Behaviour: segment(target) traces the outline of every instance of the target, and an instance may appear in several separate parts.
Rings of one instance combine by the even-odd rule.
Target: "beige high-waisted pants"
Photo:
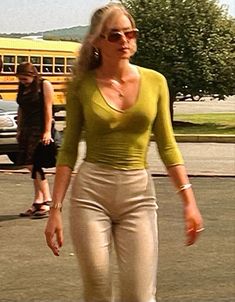
[[[71,203],[71,233],[81,271],[84,287],[84,302],[113,302],[110,268],[110,252],[112,240],[114,243],[119,267],[120,279],[120,302],[155,302],[158,249],[157,220],[157,206],[153,182],[147,170],[132,170],[126,171],[107,168],[91,163],[83,162],[80,167],[73,183]]]

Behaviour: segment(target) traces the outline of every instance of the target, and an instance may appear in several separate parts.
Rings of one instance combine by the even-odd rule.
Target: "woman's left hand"
[[[62,219],[61,212],[57,209],[52,209],[51,208],[50,213],[45,230],[45,235],[48,247],[51,249],[55,256],[59,256],[59,251],[63,244],[63,232]]]
[[[197,239],[199,235],[204,229],[203,225],[203,221],[199,210],[196,204],[197,203],[190,203],[186,205],[185,204],[184,210],[185,224],[186,238],[187,236],[186,245],[189,245],[187,246],[194,244]]]
[[[52,132],[46,131],[48,132],[44,132],[42,138],[42,140],[41,140],[44,145],[49,145],[52,140],[51,133]]]

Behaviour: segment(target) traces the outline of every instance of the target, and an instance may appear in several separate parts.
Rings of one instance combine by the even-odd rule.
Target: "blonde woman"
[[[110,274],[110,252],[113,240],[118,260],[120,280],[120,302],[155,302],[158,247],[157,220],[157,206],[153,182],[147,168],[146,157],[150,135],[153,130],[161,157],[183,201],[187,240],[188,246],[194,243],[203,227],[203,223],[183,164],[183,160],[174,138],[168,110],[168,89],[164,76],[155,71],[132,65],[130,59],[136,51],[136,43],[138,32],[133,19],[123,6],[116,4],[110,4],[96,11],[91,20],[90,30],[83,44],[78,62],[77,73],[68,89],[67,102],[67,126],[62,147],[58,158],[51,209],[45,232],[47,243],[55,255],[59,257],[59,250],[63,243],[63,237],[61,208],[77,157],[78,143],[81,137],[82,128],[86,133],[87,154],[78,170],[72,186],[70,221],[72,237],[80,268],[84,286],[83,299],[87,302],[112,302],[113,298]]]

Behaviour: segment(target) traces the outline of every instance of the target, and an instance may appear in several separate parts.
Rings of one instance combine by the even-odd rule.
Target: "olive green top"
[[[170,166],[179,164],[183,164],[183,160],[175,140],[172,128],[169,111],[169,97],[167,83],[163,75],[153,70],[137,67],[140,75],[140,86],[137,99],[134,105],[123,111],[116,110],[110,106],[101,93],[97,85],[94,72],[89,72],[81,79],[74,79],[68,88],[66,111],[66,127],[62,146],[58,154],[57,165],[66,165],[73,169],[77,159],[78,154],[78,143],[81,137],[82,130],[85,130],[85,137],[87,149],[85,159],[86,161],[103,165],[107,165],[115,169],[127,170],[136,169],[142,169],[147,167],[146,159],[151,132],[154,134],[160,156],[165,166]]]

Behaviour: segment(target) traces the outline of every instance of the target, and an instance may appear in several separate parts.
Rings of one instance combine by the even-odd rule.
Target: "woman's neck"
[[[115,80],[119,82],[124,82],[131,76],[135,73],[136,73],[134,66],[131,65],[128,60],[128,62],[122,62],[110,64],[103,64],[96,70],[96,74],[97,78],[102,79],[107,79]]]

